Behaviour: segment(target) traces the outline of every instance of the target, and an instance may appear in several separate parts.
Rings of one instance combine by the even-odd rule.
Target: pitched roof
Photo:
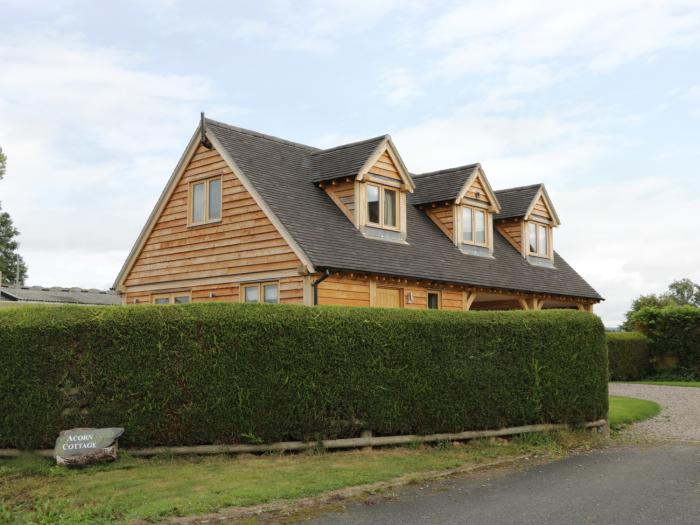
[[[312,182],[320,182],[343,177],[355,177],[364,165],[367,160],[388,137],[384,135],[369,139],[314,152],[311,157]]]
[[[415,194],[409,195],[407,210],[407,244],[365,238],[353,225],[322,189],[314,184],[313,158],[316,149],[237,128],[208,119],[205,126],[244,175],[311,262],[316,270],[325,269],[356,271],[504,289],[601,299],[597,292],[587,283],[555,252],[554,261],[555,269],[532,266],[498,233],[494,231],[494,246],[493,259],[463,254],[415,204]]]
[[[535,185],[524,186],[498,190],[495,192],[501,205],[501,211],[494,218],[501,219],[526,216],[532,202],[543,185],[541,184],[533,184]]]
[[[24,286],[19,288],[9,287],[0,287],[0,300],[12,301],[48,303],[59,303],[89,305],[116,305],[121,304],[121,298],[116,292],[110,291],[103,291],[96,289],[68,288],[56,287]]]
[[[412,202],[416,205],[444,201],[455,201],[464,185],[475,171],[479,168],[479,163],[459,167],[432,172],[413,175],[416,189],[412,197]]]

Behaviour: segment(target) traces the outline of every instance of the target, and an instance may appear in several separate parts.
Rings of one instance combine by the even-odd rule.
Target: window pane
[[[221,218],[221,205],[222,201],[221,194],[221,179],[214,179],[209,182],[209,209],[208,216],[209,220],[217,220]]]
[[[192,222],[194,223],[203,222],[205,217],[204,213],[205,203],[205,183],[197,183],[192,186]]]
[[[189,296],[176,296],[174,299],[174,303],[177,304],[186,304],[190,302],[190,300]]]
[[[439,294],[437,293],[429,292],[428,295],[428,309],[439,309]]]
[[[257,284],[252,286],[248,286],[244,288],[244,298],[245,302],[250,303],[255,303],[259,302],[259,288]]]
[[[379,188],[374,186],[367,186],[367,201],[368,221],[372,223],[379,223]]]
[[[537,246],[536,248],[537,241],[537,225],[532,223],[528,223],[529,233],[529,251],[532,253],[537,253]]]
[[[159,297],[161,298],[157,298],[154,300],[154,304],[168,304],[170,303],[170,299],[167,297]]]
[[[278,303],[278,289],[276,284],[270,284],[268,285],[264,285],[264,303]]]
[[[475,210],[475,231],[476,237],[475,242],[481,244],[485,244],[486,241],[485,236],[485,213],[479,210]]]
[[[463,242],[473,242],[472,227],[472,210],[469,208],[462,208],[463,236]]]
[[[384,222],[385,226],[396,227],[397,223],[397,192],[393,190],[384,189]]]
[[[547,228],[540,225],[539,229],[539,255],[548,256],[548,249]]]

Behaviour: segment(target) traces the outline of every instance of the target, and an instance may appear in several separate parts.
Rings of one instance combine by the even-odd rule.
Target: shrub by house
[[[83,426],[124,426],[123,446],[184,445],[352,437],[367,428],[380,435],[450,432],[548,422],[581,422],[606,417],[608,362],[601,320],[589,313],[572,311],[447,312],[281,305],[217,304],[174,306],[96,307],[29,307],[0,311],[0,447],[38,448],[51,446],[60,429]]]

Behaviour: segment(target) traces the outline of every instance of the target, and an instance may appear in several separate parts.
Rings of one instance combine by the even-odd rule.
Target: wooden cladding
[[[443,205],[429,208],[427,207],[423,209],[428,216],[442,231],[448,237],[453,240],[454,238],[454,206],[450,205]]]
[[[564,308],[580,308],[591,312],[591,302],[553,296],[542,296],[519,294],[512,294],[495,290],[481,291],[455,285],[439,285],[433,283],[386,277],[361,276],[354,274],[337,273],[330,276],[318,285],[318,305],[337,305],[363,307],[396,307],[410,309],[427,309],[429,304],[429,294],[439,294],[439,309],[456,311],[479,310]]]
[[[492,204],[488,196],[486,188],[480,176],[477,176],[471,184],[465,194],[466,198],[482,202],[488,204]]]
[[[401,182],[402,182],[402,179],[397,168],[388,153],[384,151],[376,162],[369,170],[370,175],[374,174]]]
[[[543,195],[540,195],[533,207],[531,212],[531,216],[544,220],[548,222],[553,222],[554,218],[552,216],[546,203]]]
[[[199,145],[144,244],[124,282],[126,289],[161,283],[165,286],[181,281],[231,278],[231,282],[238,281],[237,276],[293,270],[300,268],[301,262],[271,221],[238,179],[218,152]],[[216,180],[221,179],[221,219],[215,223],[189,226],[190,200],[190,183],[202,180]]]
[[[232,283],[216,285],[204,285],[194,286],[189,292],[192,303],[205,302],[237,302],[241,300],[241,288],[249,282],[245,281],[240,283]],[[288,304],[292,303],[299,304],[304,303],[304,279],[301,275],[293,277],[283,277],[274,281],[279,283],[279,302]],[[153,302],[153,298],[164,294],[157,292],[128,292],[126,296],[126,304],[147,304]]]
[[[523,226],[521,221],[516,222],[500,222],[495,226],[502,235],[518,252],[522,254],[524,253],[523,243]]]
[[[354,179],[349,179],[338,182],[337,180],[325,186],[324,185],[324,190],[334,202],[348,218],[351,222],[355,223],[356,185]]]

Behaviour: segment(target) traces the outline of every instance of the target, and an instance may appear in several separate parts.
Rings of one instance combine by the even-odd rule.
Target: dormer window
[[[549,239],[551,227],[546,225],[530,222],[528,225],[528,254],[540,257],[550,257]]]
[[[486,246],[488,238],[486,212],[482,210],[464,206],[462,209],[462,243]]]
[[[398,229],[398,191],[386,187],[372,184],[368,184],[366,188],[367,200],[367,224],[377,227],[391,229]]]

